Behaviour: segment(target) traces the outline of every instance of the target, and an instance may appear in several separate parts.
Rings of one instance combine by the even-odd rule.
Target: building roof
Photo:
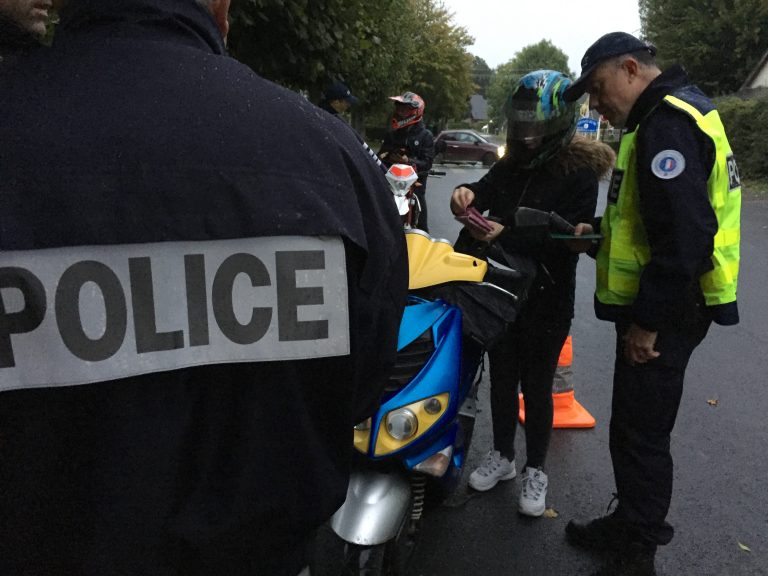
[[[481,94],[473,94],[470,99],[470,116],[473,121],[486,120],[488,119],[488,104],[486,99]]]
[[[741,87],[740,90],[768,87],[768,50],[767,50],[747,78]]]

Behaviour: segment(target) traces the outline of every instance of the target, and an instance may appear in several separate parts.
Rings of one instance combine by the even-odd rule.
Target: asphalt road
[[[677,531],[673,541],[657,553],[657,570],[663,576],[745,576],[768,575],[768,382],[768,298],[768,202],[747,202],[742,208],[742,264],[739,289],[741,324],[727,328],[713,326],[705,342],[695,352],[688,369],[685,390],[672,441],[676,469],[673,502],[668,518]],[[481,495],[465,488],[467,474],[490,447],[487,372],[482,384],[480,415],[462,487],[444,506],[427,512],[422,542],[411,570],[414,576],[484,575],[497,576],[587,575],[598,565],[598,560],[565,544],[564,527],[570,518],[604,514],[614,487],[608,451],[608,440],[614,336],[613,325],[595,319],[592,308],[595,262],[583,255],[579,265],[575,320],[573,325],[575,397],[598,419],[594,430],[554,430],[546,469],[550,480],[547,506],[557,513],[553,518],[528,519],[517,514],[519,479],[503,483]],[[457,184],[478,180],[486,169],[468,166],[435,166],[448,174],[443,178],[430,177],[427,194],[432,235],[455,241],[459,228],[448,208],[450,193]],[[524,459],[525,443],[521,428],[517,440],[518,462]],[[655,409],[649,400],[647,410]]]

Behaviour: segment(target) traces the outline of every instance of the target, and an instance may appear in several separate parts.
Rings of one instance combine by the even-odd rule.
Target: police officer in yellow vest
[[[570,521],[565,532],[573,545],[608,553],[607,563],[595,574],[617,576],[655,576],[654,558],[657,546],[669,543],[674,531],[666,519],[671,497],[673,474],[670,439],[682,395],[684,373],[692,352],[703,339],[712,321],[727,326],[738,323],[736,296],[739,262],[739,227],[741,192],[737,167],[715,105],[690,81],[679,65],[662,72],[655,63],[656,48],[624,32],[614,32],[599,38],[586,52],[582,60],[582,74],[565,95],[571,101],[588,92],[590,104],[614,126],[624,129],[600,230],[603,237],[597,250],[597,281],[595,308],[598,318],[616,323],[617,337],[609,443],[619,503],[610,515],[587,522]],[[578,233],[592,233],[591,224],[579,224]]]

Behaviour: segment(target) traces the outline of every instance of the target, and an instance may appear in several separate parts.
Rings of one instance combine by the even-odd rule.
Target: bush
[[[717,100],[717,107],[725,127],[728,139],[734,152],[742,179],[768,179],[768,156],[765,152],[765,144],[768,140],[768,98],[744,100],[734,97],[725,97]]]

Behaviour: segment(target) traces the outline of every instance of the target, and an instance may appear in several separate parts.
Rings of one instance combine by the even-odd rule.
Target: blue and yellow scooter
[[[476,388],[481,370],[487,331],[501,330],[515,317],[521,296],[485,281],[489,264],[484,260],[456,252],[450,242],[433,238],[424,232],[409,227],[410,221],[405,219],[410,275],[408,300],[400,326],[396,365],[375,414],[354,428],[355,465],[344,504],[319,533],[314,547],[310,566],[313,576],[377,574],[403,574],[417,543],[422,512],[427,501],[440,501],[452,492],[460,479],[474,423]],[[520,286],[520,273],[511,270],[509,277]],[[411,195],[406,192],[400,197],[410,203]],[[411,189],[407,183],[400,190]],[[397,200],[397,186],[392,186]]]

